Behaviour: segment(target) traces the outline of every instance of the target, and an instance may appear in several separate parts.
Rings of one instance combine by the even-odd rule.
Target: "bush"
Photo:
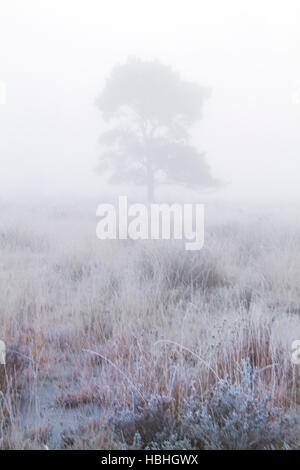
[[[279,449],[283,448],[293,440],[292,431],[294,430],[295,420],[291,415],[274,406],[269,397],[261,396],[256,389],[256,381],[259,369],[253,370],[249,363],[243,362],[241,369],[241,383],[232,383],[227,379],[220,381],[217,388],[213,389],[205,402],[201,403],[193,396],[185,405],[186,413],[183,417],[183,433],[188,435],[193,445],[197,448],[231,450],[258,450],[275,448]]]
[[[177,416],[171,399],[164,397],[152,397],[147,403],[132,410],[121,411],[114,421],[114,429],[118,437],[130,448],[147,449],[176,449],[243,450],[282,449],[287,448],[292,444],[293,436],[297,422],[294,416],[272,405],[271,399],[260,395],[256,388],[256,380],[260,369],[252,369],[249,363],[243,362],[240,369],[241,379],[239,383],[232,383],[228,379],[222,380],[214,387],[203,402],[196,393],[182,403]]]

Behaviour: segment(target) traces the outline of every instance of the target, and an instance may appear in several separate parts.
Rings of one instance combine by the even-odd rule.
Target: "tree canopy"
[[[133,182],[137,184],[146,184],[148,189],[148,200],[153,202],[155,185],[162,183],[178,184],[193,188],[210,187],[216,185],[204,155],[189,143],[189,130],[194,123],[201,119],[204,100],[210,96],[210,90],[188,81],[183,80],[177,72],[157,61],[143,61],[139,59],[129,59],[126,64],[115,66],[97,102],[98,106],[102,113],[103,118],[111,127],[101,135],[101,142],[105,148],[101,158],[102,168],[111,169],[111,180],[115,182]]]

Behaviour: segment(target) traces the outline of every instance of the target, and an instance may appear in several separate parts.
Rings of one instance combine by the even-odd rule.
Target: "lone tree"
[[[203,102],[210,94],[209,90],[187,81],[181,80],[180,75],[158,61],[144,61],[137,59],[130,59],[123,65],[119,65],[114,68],[97,102],[104,120],[110,124],[110,128],[101,137],[100,141],[105,147],[99,168],[109,170],[111,174],[111,182],[130,182],[147,185],[149,202],[153,202],[156,185],[161,183],[183,185],[194,189],[214,186],[218,183],[212,177],[204,155],[189,143],[189,129],[196,122],[201,119]]]

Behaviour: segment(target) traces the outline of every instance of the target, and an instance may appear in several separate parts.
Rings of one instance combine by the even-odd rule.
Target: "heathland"
[[[114,449],[276,449],[297,448],[299,444],[299,367],[291,361],[291,343],[300,338],[300,244],[299,207],[257,210],[247,207],[234,207],[212,204],[206,211],[205,240],[203,250],[188,252],[180,241],[99,241],[96,236],[95,204],[79,206],[37,208],[2,206],[0,220],[0,339],[5,341],[7,349],[6,366],[0,366],[0,448],[5,449]]]

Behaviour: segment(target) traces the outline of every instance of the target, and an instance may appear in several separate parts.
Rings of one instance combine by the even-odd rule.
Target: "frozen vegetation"
[[[299,444],[299,366],[291,362],[291,343],[300,336],[300,228],[296,218],[299,208],[256,211],[249,208],[208,207],[204,249],[198,252],[185,251],[182,242],[99,241],[96,237],[95,204],[85,209],[81,207],[32,209],[2,207],[0,225],[0,336],[7,344],[7,364],[0,369],[0,449],[42,449],[46,448],[81,449],[282,449],[297,448]]]

